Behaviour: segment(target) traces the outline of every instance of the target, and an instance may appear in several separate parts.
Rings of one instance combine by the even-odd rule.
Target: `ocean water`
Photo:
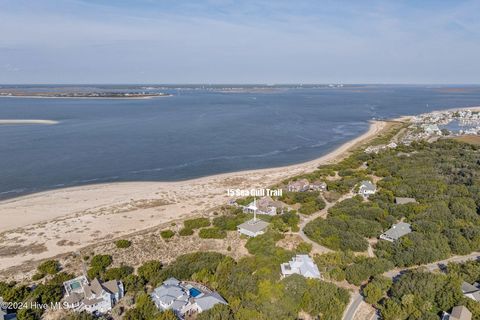
[[[263,89],[246,88],[227,92],[216,87],[147,87],[150,91],[172,93],[171,97],[131,100],[100,99],[0,98],[0,119],[44,119],[60,121],[58,125],[0,125],[0,198],[4,199],[35,192],[58,188],[85,184],[124,181],[174,181],[233,171],[281,166],[308,161],[323,155],[367,130],[369,120],[396,117],[402,115],[423,113],[439,109],[480,105],[480,87],[414,86],[347,86],[342,88],[312,87],[278,87]]]

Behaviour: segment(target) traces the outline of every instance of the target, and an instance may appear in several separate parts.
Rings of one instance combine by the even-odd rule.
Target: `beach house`
[[[399,222],[399,223],[392,225],[392,227],[379,236],[380,239],[388,241],[393,242],[408,234],[412,232],[411,225],[407,223],[403,222]]]
[[[362,195],[363,197],[367,197],[370,195],[375,194],[376,190],[376,186],[371,182],[367,180],[363,181],[362,181],[359,186],[358,194]]]
[[[227,302],[217,293],[200,284],[192,282],[182,282],[173,277],[166,280],[151,293],[151,298],[157,307],[159,309],[163,311],[168,310],[172,310],[179,319],[184,319],[186,315],[193,315],[210,309],[217,304],[227,304]]]
[[[282,278],[294,274],[299,274],[307,278],[313,278],[320,279],[321,275],[319,270],[317,266],[311,258],[307,255],[296,255],[292,260],[286,263],[281,264],[281,270]]]
[[[274,201],[271,197],[267,196],[258,200],[254,199],[254,200],[242,209],[246,213],[253,213],[256,211],[257,214],[261,214],[268,215],[272,216],[282,212],[286,205],[279,201]]]
[[[84,311],[94,314],[104,314],[110,312],[113,307],[124,295],[124,287],[122,282],[117,280],[113,280],[106,282],[102,282],[96,278],[90,282],[88,280],[85,276],[81,276],[63,283],[65,291],[65,305],[69,308],[79,312]]]
[[[309,181],[306,179],[301,179],[296,181],[290,182],[287,186],[287,191],[292,192],[304,192],[309,190]]]
[[[323,182],[314,182],[310,184],[309,183],[308,190],[313,191],[318,191],[323,192],[327,191],[327,185],[326,183],[322,181]]]

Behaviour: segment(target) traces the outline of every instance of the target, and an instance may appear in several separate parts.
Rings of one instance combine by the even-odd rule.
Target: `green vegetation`
[[[238,225],[248,220],[249,216],[246,214],[240,211],[232,214],[224,215],[217,217],[216,216],[213,220],[213,225],[218,228],[222,230],[229,231],[234,231],[236,230]]]
[[[172,238],[175,234],[175,232],[169,229],[165,230],[164,230],[160,232],[161,237],[164,239],[168,239]]]
[[[222,239],[226,238],[227,234],[226,231],[221,229],[217,227],[212,227],[210,228],[206,228],[200,229],[199,233],[199,237],[201,238],[208,239]]]
[[[73,275],[62,272],[54,274],[49,280],[45,280],[41,283],[39,283],[34,287],[30,287],[14,283],[15,282],[9,283],[0,282],[0,295],[4,301],[21,303],[22,302],[30,305],[33,303],[47,304],[60,302],[63,295],[63,282],[74,277]],[[44,311],[43,309],[39,308],[33,309],[23,308],[18,310],[17,317],[19,319],[32,319],[36,320],[40,318]]]
[[[157,280],[163,267],[163,264],[159,261],[153,260],[145,263],[141,266],[139,267],[137,271],[138,275],[146,281],[150,283],[154,283],[155,285],[158,281]]]
[[[348,252],[336,252],[320,255],[315,257],[315,261],[321,272],[324,272],[324,277],[339,281],[346,280],[350,283],[358,286],[371,278],[379,275],[393,268],[393,263],[387,260],[376,258],[369,258],[361,256],[355,257],[352,253],[347,251]]]
[[[415,197],[419,203],[399,206],[392,204],[387,196],[375,197],[374,201],[387,210],[390,215],[398,219],[404,218],[412,223],[414,231],[395,243],[382,242],[377,246],[376,255],[393,261],[397,266],[407,266],[426,263],[446,258],[452,254],[466,254],[480,249],[480,218],[477,213],[480,207],[480,163],[478,159],[479,147],[450,140],[442,140],[432,144],[416,143],[409,147],[401,147],[409,156],[398,157],[395,151],[381,153],[372,160],[370,165],[375,174],[385,178],[378,183],[385,190],[384,195]]]
[[[326,205],[324,201],[320,196],[320,194],[317,190],[312,192],[285,192],[279,200],[291,205],[299,203],[301,206],[299,210],[300,213],[308,215],[325,208]]]
[[[60,263],[56,260],[47,260],[39,265],[37,269],[39,273],[44,275],[47,274],[53,275],[59,272],[60,270]]]
[[[115,244],[117,248],[127,248],[131,246],[131,241],[124,239],[119,240],[115,241]]]
[[[179,235],[182,236],[188,236],[193,235],[194,231],[191,229],[183,228],[179,231]]]
[[[113,261],[111,256],[109,255],[95,255],[92,259],[90,265],[90,269],[88,269],[87,274],[90,279],[93,279],[97,277],[101,277],[105,271],[107,267],[111,265],[112,261]]]
[[[184,228],[189,229],[197,229],[207,227],[211,225],[210,220],[209,218],[205,218],[201,217],[203,218],[198,218],[186,220],[184,222]]]
[[[450,311],[453,306],[460,305],[465,305],[473,314],[473,318],[477,320],[480,315],[480,304],[468,298],[464,297],[460,289],[461,283],[461,279],[454,275],[448,275],[417,270],[409,272],[403,275],[393,284],[388,292],[388,298],[383,300],[380,306],[382,318],[386,320],[401,319],[438,319],[438,315],[443,311]]]

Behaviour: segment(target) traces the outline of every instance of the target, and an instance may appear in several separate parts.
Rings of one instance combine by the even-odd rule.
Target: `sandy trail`
[[[346,143],[327,155],[305,163],[283,167],[230,173],[210,176],[192,180],[176,182],[140,182],[114,183],[83,186],[49,191],[17,198],[0,202],[0,270],[28,262],[46,258],[73,251],[92,244],[111,239],[209,211],[229,201],[226,190],[230,188],[259,188],[268,187],[289,177],[314,170],[317,166],[334,162],[345,156],[348,150],[378,135],[387,127],[389,122],[375,120],[364,134]]]

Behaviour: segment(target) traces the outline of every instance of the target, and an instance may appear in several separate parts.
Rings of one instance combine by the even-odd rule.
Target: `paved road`
[[[410,269],[414,269],[416,268],[423,267],[430,271],[433,271],[439,269],[440,265],[445,265],[449,262],[463,263],[467,261],[479,259],[480,257],[480,252],[474,252],[464,256],[456,256],[440,261],[424,265],[416,266],[408,268],[399,269],[395,269],[385,272],[383,275],[389,278],[394,278],[406,271]]]
[[[363,301],[363,297],[361,296],[359,292],[354,292],[352,296],[349,304],[343,316],[343,320],[353,320],[358,308],[362,302]]]

